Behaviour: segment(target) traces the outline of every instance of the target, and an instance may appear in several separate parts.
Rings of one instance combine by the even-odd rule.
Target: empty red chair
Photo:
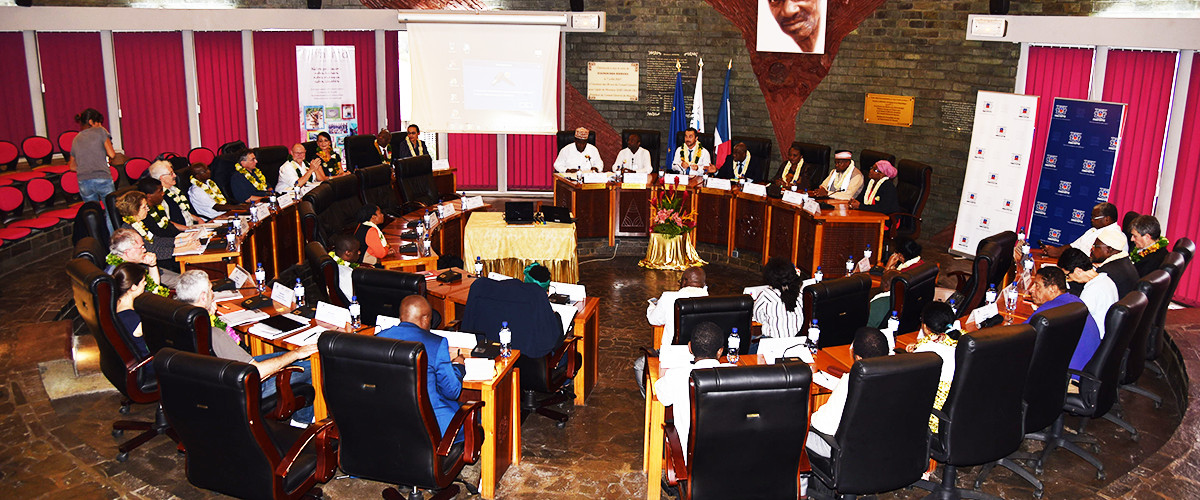
[[[79,192],[77,173],[72,171],[68,171],[61,176],[58,180],[58,185],[59,189],[63,194],[64,199],[69,203],[73,203],[81,200],[81,196]]]
[[[42,215],[29,219],[20,219],[9,224],[6,228],[27,228],[33,230],[42,231],[52,228],[60,222],[59,218]]]
[[[138,157],[128,159],[124,166],[126,176],[129,180],[131,185],[136,183],[137,181],[148,168],[150,164],[150,161],[144,158]]]
[[[43,164],[47,164],[51,161],[53,154],[53,143],[47,138],[35,135],[22,140],[21,149],[31,168]]]
[[[0,229],[0,241],[7,242],[17,241],[31,234],[32,230],[28,228],[17,228],[6,228]]]
[[[55,185],[45,178],[31,179],[25,186],[25,192],[32,205],[34,212],[39,213],[46,211],[54,204]]]
[[[0,187],[0,221],[5,225],[21,218],[24,208],[24,196],[20,189],[10,186]]]
[[[2,166],[4,170],[14,170],[19,158],[19,150],[12,142],[0,140],[0,166]]]
[[[43,217],[52,217],[60,219],[73,219],[75,218],[80,207],[82,206],[83,202],[78,202],[66,208],[59,209],[48,211],[40,215]]]
[[[65,161],[70,161],[71,149],[74,138],[78,135],[78,131],[73,130],[69,130],[61,133],[58,138],[59,149]]]
[[[188,162],[189,164],[200,163],[207,165],[211,165],[213,160],[215,159],[215,155],[213,151],[205,147],[197,147],[190,150],[187,156]]]

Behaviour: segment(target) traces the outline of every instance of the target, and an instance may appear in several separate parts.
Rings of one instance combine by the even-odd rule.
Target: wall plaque
[[[677,64],[681,65],[685,113],[690,113],[691,105],[698,66],[698,52],[664,52],[648,51],[645,65],[641,68],[644,73],[642,80],[646,83],[645,101],[647,105],[646,117],[670,116],[671,110]]]
[[[915,105],[915,98],[910,96],[879,94],[868,93],[865,98],[864,111],[864,123],[909,127],[912,125]]]
[[[592,100],[625,101],[638,101],[639,72],[640,64],[636,62],[627,63],[617,62],[588,62],[587,99]]]

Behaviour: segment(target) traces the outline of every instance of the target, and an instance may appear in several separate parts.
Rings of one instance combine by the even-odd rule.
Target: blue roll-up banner
[[[1119,149],[1124,122],[1125,104],[1055,98],[1053,105],[1053,111],[1030,225],[1029,238],[1030,243],[1044,242],[1057,246],[1071,243],[1091,227],[1091,212],[1096,203],[1108,201],[1115,162]]]

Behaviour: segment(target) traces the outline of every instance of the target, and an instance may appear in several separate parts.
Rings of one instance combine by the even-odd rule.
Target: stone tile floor
[[[115,462],[117,440],[110,436],[110,422],[123,418],[140,420],[153,419],[153,406],[143,404],[124,417],[117,413],[119,400],[116,391],[48,400],[36,363],[68,357],[70,323],[51,321],[68,296],[68,284],[62,269],[67,255],[51,255],[21,271],[0,278],[0,375],[0,498],[204,498],[220,496],[188,485],[184,472],[184,459],[169,440],[161,437],[134,451],[126,463]],[[680,273],[642,270],[630,256],[581,264],[581,279],[591,294],[601,297],[600,379],[587,404],[571,409],[572,418],[565,429],[558,429],[549,420],[534,415],[524,422],[522,463],[508,471],[499,485],[499,498],[640,498],[647,480],[640,470],[643,402],[629,368],[640,347],[650,343],[650,330],[644,319],[645,299],[675,287]],[[1101,440],[1109,481],[1121,477],[1170,438],[1181,416],[1174,400],[1157,410],[1145,399],[1123,394],[1126,416],[1143,434],[1139,442],[1132,442],[1123,431],[1103,420],[1088,427]],[[1046,498],[1092,498],[1105,485],[1082,460],[1061,451],[1050,458],[1045,472]],[[742,287],[761,281],[756,274],[726,266],[708,266],[712,294],[740,293]],[[321,487],[328,498],[377,498],[383,484],[357,479],[337,479]],[[1031,497],[1032,489],[1006,471],[996,471],[983,491],[1009,498]],[[1146,376],[1141,385],[1161,395],[1171,393],[1163,381]],[[917,498],[925,492],[900,490],[883,498]],[[943,271],[967,266],[942,254]],[[960,485],[974,478],[975,469],[963,470]],[[463,477],[474,481],[479,472],[467,469]]]

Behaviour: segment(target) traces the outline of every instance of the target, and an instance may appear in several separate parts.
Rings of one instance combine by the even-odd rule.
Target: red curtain
[[[0,116],[0,140],[7,140],[19,146],[24,138],[35,135],[35,130],[26,62],[23,34],[19,32],[2,32],[0,36],[0,61],[4,61],[11,70],[0,72],[0,109],[5,110]],[[50,138],[57,144],[57,135]]]
[[[1031,158],[1018,220],[1020,226],[1027,226],[1035,200],[1037,187],[1044,158],[1046,142],[1054,98],[1058,97],[1078,99],[1088,99],[1094,50],[1089,48],[1030,46],[1028,52],[1025,94],[1040,96],[1036,120]]]
[[[1110,199],[1122,212],[1133,210],[1139,213],[1153,213],[1167,125],[1169,117],[1177,60],[1176,52],[1113,49],[1109,51],[1102,100],[1109,102],[1126,103],[1125,122],[1120,148],[1114,169]]]
[[[399,59],[398,38],[398,31],[385,31],[385,38],[386,98],[388,128],[393,131],[398,131],[402,124],[399,95],[399,76],[398,63]]]
[[[190,147],[182,42],[181,32],[118,32],[113,34],[113,40],[121,113],[122,139],[126,156],[152,158],[165,151],[186,155]]]
[[[456,175],[456,182],[459,190],[494,190],[498,189],[497,176],[497,157],[496,136],[492,134],[448,134],[448,158],[450,165],[457,168]]]
[[[379,129],[377,114],[377,95],[375,49],[375,35],[373,31],[325,31],[325,45],[346,45],[355,47],[356,73],[356,87],[358,134],[375,134]]]
[[[298,97],[296,59],[296,46],[313,44],[312,32],[306,31],[264,31],[253,33],[256,93],[258,106],[258,123],[259,145],[265,146],[294,144],[298,140],[305,141],[308,137],[301,137]]]
[[[528,135],[508,134],[507,139],[507,184],[509,190],[549,190],[552,186],[552,165],[557,153],[555,149],[557,139],[552,135]]]
[[[62,131],[80,129],[73,117],[86,108],[93,108],[105,115],[105,126],[110,129],[113,118],[108,111],[102,60],[101,41],[99,32],[80,33],[70,32],[38,32],[37,37],[39,59],[44,89],[43,98],[48,134],[54,142]]]
[[[201,144],[215,151],[220,145],[235,140],[247,140],[246,111],[241,32],[194,32],[197,73]]]
[[[1187,237],[1195,241],[1200,233],[1200,213],[1196,209],[1194,194],[1200,191],[1200,58],[1194,59],[1191,68],[1189,85],[1186,91],[1186,103],[1182,128],[1180,145],[1171,205],[1168,216],[1166,236],[1173,242],[1182,237]],[[1193,306],[1200,306],[1200,265],[1191,265],[1179,284],[1173,300]]]

